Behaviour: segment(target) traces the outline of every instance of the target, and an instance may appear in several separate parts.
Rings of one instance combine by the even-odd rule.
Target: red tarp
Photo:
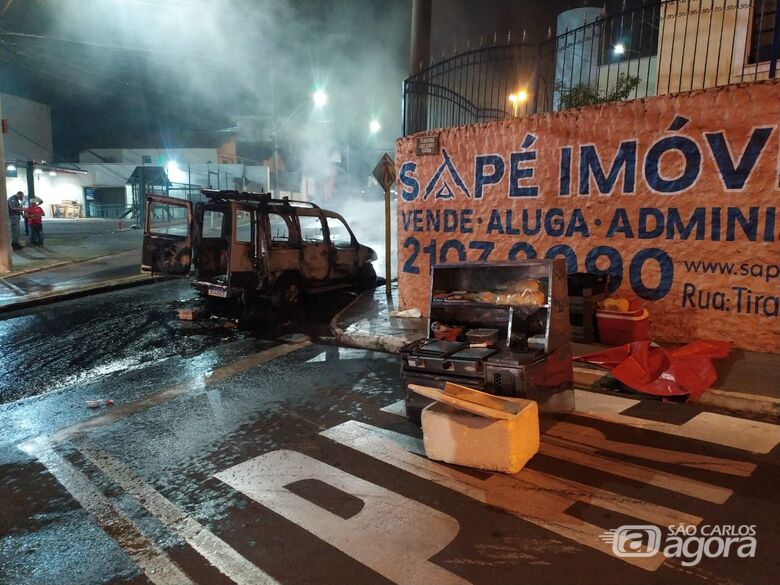
[[[694,401],[717,381],[717,376],[712,360],[726,358],[732,347],[732,342],[699,340],[676,349],[668,350],[651,345],[649,341],[634,342],[595,353],[574,358],[575,360],[594,364],[610,369],[613,377],[632,389],[644,393],[659,396],[670,396],[689,395]]]

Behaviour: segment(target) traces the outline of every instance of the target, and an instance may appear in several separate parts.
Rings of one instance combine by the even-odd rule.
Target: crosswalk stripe
[[[590,452],[601,451],[608,451],[657,462],[716,472],[729,475],[744,477],[750,477],[757,467],[753,462],[721,458],[683,451],[679,451],[608,439],[602,431],[587,426],[565,422],[559,422],[544,431],[542,441],[556,439],[564,441],[566,445]]]
[[[249,561],[224,541],[218,537],[157,491],[136,473],[89,440],[83,439],[77,441],[76,445],[81,452],[108,477],[132,496],[145,508],[172,531],[180,536],[209,562],[238,585],[280,585],[277,581]]]
[[[325,437],[398,468],[456,491],[483,503],[503,509],[525,520],[608,555],[612,556],[612,547],[600,539],[603,529],[566,513],[577,500],[662,526],[684,524],[698,525],[702,518],[659,505],[639,500],[569,480],[565,480],[527,469],[513,476],[493,474],[486,479],[479,479],[458,469],[428,460],[423,455],[424,449],[419,439],[356,421],[349,421],[320,433]],[[621,560],[647,570],[656,570],[665,560],[660,554],[653,557],[625,557]]]
[[[581,465],[613,475],[625,478],[668,490],[713,503],[721,504],[728,500],[734,492],[730,489],[639,465],[594,454],[587,453],[572,447],[565,442],[558,442],[553,438],[547,438],[540,444],[540,453],[561,460]]]
[[[701,412],[683,424],[679,425],[620,414],[641,401],[580,390],[575,390],[575,414],[582,415],[592,418],[707,442],[755,453],[764,454],[768,453],[780,443],[780,425],[777,425],[709,412]]]
[[[56,451],[50,442],[42,440],[35,442],[28,442],[24,448],[25,452],[38,459],[41,463],[98,523],[110,537],[114,539],[140,567],[148,579],[156,585],[194,585],[194,583],[167,555],[145,536],[133,522],[110,502],[89,480],[82,472],[78,470]]]

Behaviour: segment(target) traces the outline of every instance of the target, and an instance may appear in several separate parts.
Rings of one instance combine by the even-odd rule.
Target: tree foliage
[[[626,100],[638,86],[640,77],[628,75],[620,73],[611,89],[605,92],[601,92],[597,89],[593,88],[587,84],[581,84],[570,87],[567,87],[559,82],[556,88],[560,96],[560,109],[566,109],[577,108],[589,105]]]

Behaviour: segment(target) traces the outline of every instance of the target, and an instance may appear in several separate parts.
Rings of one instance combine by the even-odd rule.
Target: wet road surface
[[[227,308],[206,304],[184,280],[172,280],[166,282],[71,300],[12,314],[0,315],[0,353],[3,363],[0,373],[0,404],[109,376],[118,371],[134,370],[145,364],[177,356],[190,356],[226,341],[250,337],[272,339],[285,333],[302,332],[314,335],[327,335],[330,318],[355,297],[348,291],[320,296],[297,312],[284,315],[260,308],[237,323],[230,320],[237,316]],[[178,321],[179,308],[194,308],[202,311],[206,318],[193,323]]]
[[[275,583],[290,584],[473,583],[479,585],[530,583],[767,583],[780,567],[777,557],[780,511],[777,497],[780,432],[776,426],[697,411],[692,405],[646,404],[622,397],[577,392],[579,414],[561,418],[544,416],[542,451],[515,477],[434,463],[421,456],[420,430],[398,415],[401,396],[397,357],[315,343],[289,344],[274,339],[277,330],[297,327],[277,320],[264,331],[232,329],[230,335],[202,333],[194,346],[174,314],[177,307],[195,302],[179,284],[168,283],[89,300],[105,311],[123,299],[133,310],[131,330],[114,324],[101,330],[79,303],[63,325],[73,346],[90,343],[73,361],[83,377],[79,383],[0,406],[0,583]],[[664,560],[663,555],[618,557],[600,535],[624,525],[656,526],[666,544],[668,525],[752,527],[758,544],[753,558],[736,555]],[[105,365],[126,356],[147,356],[130,367],[95,376],[89,368],[89,354]],[[106,347],[75,331],[80,314],[86,331],[101,331]],[[112,398],[116,405],[91,411],[83,403],[93,398]]]

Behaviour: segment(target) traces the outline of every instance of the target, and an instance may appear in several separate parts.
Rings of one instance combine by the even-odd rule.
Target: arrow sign
[[[382,188],[386,191],[392,186],[396,179],[396,173],[395,164],[392,158],[386,153],[385,153],[377,164],[372,173]]]

